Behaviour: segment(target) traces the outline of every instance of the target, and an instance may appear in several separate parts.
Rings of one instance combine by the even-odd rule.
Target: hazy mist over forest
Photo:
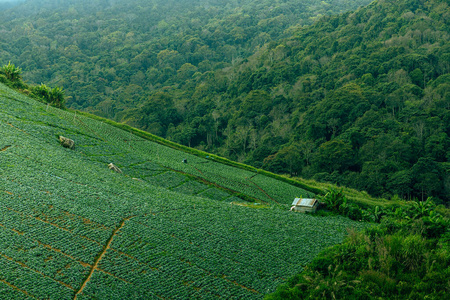
[[[11,4],[16,3],[23,2],[26,0],[0,0],[0,3],[9,3]]]
[[[26,1],[24,0],[0,0],[0,9],[5,9],[12,7],[17,4],[24,2]]]

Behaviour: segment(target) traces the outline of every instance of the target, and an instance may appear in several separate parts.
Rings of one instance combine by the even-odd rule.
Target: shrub
[[[339,212],[339,209],[342,204],[346,204],[347,200],[343,193],[343,189],[339,190],[339,191],[333,188],[332,188],[324,195],[323,200],[325,203],[327,208],[333,211],[338,212]]]
[[[44,99],[47,103],[50,98],[50,90],[45,84],[41,84],[32,88],[32,90],[33,94],[43,99]]]
[[[5,75],[0,73],[0,82],[6,84],[8,83],[7,77]]]
[[[63,89],[59,87],[54,87],[56,88],[51,89],[44,84],[42,84],[32,88],[32,91],[34,95],[44,102],[58,108],[64,108],[65,98]]]
[[[16,82],[22,80],[21,73],[22,70],[9,62],[8,65],[3,66],[1,69],[1,73],[3,73],[8,80],[12,82]]]

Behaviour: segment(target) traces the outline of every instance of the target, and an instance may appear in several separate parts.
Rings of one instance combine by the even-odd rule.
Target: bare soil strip
[[[38,298],[30,294],[26,291],[21,289],[6,281],[2,279],[0,279],[0,282],[3,282],[4,283],[15,290],[19,291],[28,296],[29,297],[31,297],[35,299],[39,299]]]
[[[230,279],[223,278],[227,281],[233,284],[235,284],[235,285],[245,289],[253,293],[259,294],[261,293],[256,290],[251,288],[249,288],[243,285],[238,283],[239,282],[228,280]]]
[[[68,288],[72,290],[76,290],[73,287],[68,284],[56,279],[44,274],[45,273],[43,273],[28,266],[22,262],[16,260],[0,252],[0,256],[4,257],[5,258],[10,261],[14,262],[22,266],[23,267],[28,269],[39,274],[44,277],[48,278],[59,283],[59,284],[63,285]]]
[[[5,190],[1,190],[4,191],[6,193],[10,195],[15,195],[13,193]]]
[[[254,185],[261,191],[269,198],[273,201],[276,202],[276,203],[281,205],[282,204],[278,202],[273,198],[264,190],[255,183],[249,179],[248,178],[246,179]]]
[[[31,135],[25,131],[21,129],[16,127],[10,123],[7,123],[7,125],[11,126],[11,127],[16,129],[28,135]]]
[[[226,278],[226,275],[222,274],[222,276],[218,275],[215,274],[210,271],[199,266],[194,264],[198,268],[202,270],[215,278],[221,278],[230,283],[240,287],[249,291],[256,294],[260,294],[260,292],[252,288],[247,287],[234,281],[230,280]],[[140,261],[136,258],[130,255],[125,255],[128,257],[138,262],[139,264],[144,265],[151,268],[151,269],[159,271],[159,270],[149,266],[147,263],[144,263]],[[144,226],[152,230],[154,230],[160,232],[162,232],[145,224],[139,222],[139,224]],[[168,236],[170,236],[178,240],[184,242],[188,242],[172,234]],[[179,260],[191,266],[194,265],[191,262],[186,260],[181,259]],[[240,264],[239,262],[229,259],[229,260],[238,264]],[[112,248],[111,249],[111,250],[115,251],[119,253],[121,253],[120,252]],[[211,233],[207,232],[207,233],[212,235]],[[198,247],[200,246],[195,246]]]
[[[99,268],[97,268],[97,270],[106,274],[114,278],[122,281],[128,284],[132,284],[132,283],[126,280],[111,273]]]
[[[11,145],[8,145],[6,146],[1,149],[0,148],[0,152],[7,150],[10,146],[11,148]]]
[[[121,255],[123,255],[130,259],[134,260],[136,262],[141,265],[145,266],[154,271],[159,271],[159,269],[155,267],[150,266],[148,263],[144,263],[137,259],[137,258],[130,255],[117,250],[112,248],[109,248],[113,251]]]
[[[99,242],[85,236],[73,233],[73,231],[58,225],[58,224],[53,223],[45,220],[36,216],[34,216],[28,215],[20,211],[18,211],[12,208],[5,206],[8,210],[15,212],[23,216],[25,216],[29,218],[33,218],[37,220],[55,227],[64,231],[69,232],[78,236],[84,239],[88,240],[97,244],[100,245],[100,243]]]
[[[119,226],[115,229],[101,252],[98,256],[93,265],[87,277],[82,284],[80,288],[75,294],[73,300],[76,300],[78,295],[82,292],[86,285],[90,280],[95,270],[98,269],[98,265],[102,258],[106,253],[109,248],[110,250],[110,246],[114,237],[117,233],[124,225],[126,221],[130,219],[135,216],[131,216],[122,220],[122,221]]]

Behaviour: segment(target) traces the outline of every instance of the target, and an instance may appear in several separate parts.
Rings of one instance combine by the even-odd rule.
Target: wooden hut
[[[310,212],[312,213],[316,211],[319,204],[319,202],[317,199],[305,198],[295,198],[292,204],[291,211],[306,212]]]

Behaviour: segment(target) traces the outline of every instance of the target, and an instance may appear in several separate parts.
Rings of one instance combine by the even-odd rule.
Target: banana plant
[[[434,202],[433,202],[431,197],[428,197],[426,201],[413,202],[411,207],[410,208],[411,218],[413,219],[417,219],[425,216],[429,216],[435,206]]]
[[[375,207],[371,212],[375,222],[378,223],[382,222],[381,221],[381,218],[386,214],[379,206],[375,206]]]
[[[337,212],[339,211],[339,207],[343,204],[345,205],[347,201],[346,197],[344,196],[343,189],[338,190],[333,188],[332,188],[324,195],[323,199],[328,209]]]
[[[1,72],[7,77],[7,79],[13,82],[19,81],[22,77],[21,76],[21,72],[22,70],[18,67],[17,67],[9,61],[8,65],[6,65],[1,68]]]

